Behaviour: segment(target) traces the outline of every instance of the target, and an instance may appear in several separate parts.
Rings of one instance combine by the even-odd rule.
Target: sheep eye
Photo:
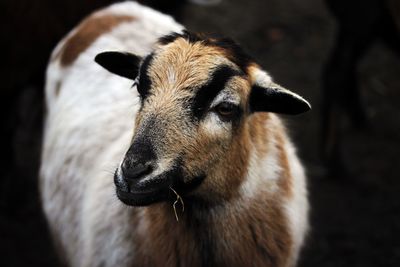
[[[221,103],[215,107],[215,111],[222,119],[227,120],[231,120],[233,117],[235,113],[236,107],[234,104],[226,102],[223,102]]]

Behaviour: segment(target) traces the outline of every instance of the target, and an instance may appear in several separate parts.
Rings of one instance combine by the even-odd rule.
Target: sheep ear
[[[281,87],[269,87],[253,86],[250,96],[250,108],[252,112],[271,112],[284,114],[295,115],[303,113],[311,109],[310,104],[304,99],[298,95],[292,92]]]
[[[141,59],[140,57],[133,54],[128,53],[124,52],[115,52],[112,51],[108,52],[103,52],[95,56],[95,61],[97,63],[112,73],[116,74],[123,77],[133,80],[137,77],[138,73],[139,66]]]
[[[272,81],[270,76],[267,73],[256,67],[252,69],[251,74],[253,78],[253,84],[249,99],[249,104],[251,112],[270,112],[293,115],[301,114],[311,109],[310,104],[300,96],[280,86]]]

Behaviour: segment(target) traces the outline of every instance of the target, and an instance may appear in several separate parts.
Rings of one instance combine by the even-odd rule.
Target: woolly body
[[[96,18],[124,17],[105,32],[99,34],[71,60],[63,63],[68,44],[79,31],[79,27],[70,33],[54,50],[47,74],[46,95],[47,114],[40,175],[43,206],[56,244],[61,255],[69,266],[197,266],[294,266],[307,229],[307,216],[308,206],[304,172],[279,117],[271,113],[261,113],[253,116],[246,125],[249,154],[247,168],[234,197],[206,209],[196,204],[188,205],[184,213],[179,213],[180,221],[176,222],[172,204],[168,202],[156,203],[146,207],[127,207],[117,199],[113,182],[113,172],[120,164],[132,140],[136,115],[141,104],[136,90],[130,88],[133,82],[108,73],[92,61],[98,53],[108,50],[128,51],[143,56],[151,52],[158,38],[171,32],[181,32],[183,27],[168,17],[131,1],[113,5],[91,15],[88,20]],[[254,79],[267,73],[254,74]]]

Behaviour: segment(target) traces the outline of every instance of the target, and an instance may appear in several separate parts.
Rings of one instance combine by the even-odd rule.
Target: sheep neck
[[[204,206],[200,207],[196,204],[185,201],[185,212],[179,212],[179,221],[176,221],[174,211],[170,204],[165,203],[157,204],[144,208],[144,215],[140,220],[146,220],[146,230],[138,233],[140,237],[137,251],[139,266],[286,266],[287,259],[290,251],[291,242],[283,215],[279,206],[272,203],[268,210],[259,211],[257,205],[245,207],[231,207],[221,206],[208,208]]]

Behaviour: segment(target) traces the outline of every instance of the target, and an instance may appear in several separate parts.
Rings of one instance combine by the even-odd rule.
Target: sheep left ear
[[[251,73],[253,77],[253,83],[249,99],[249,104],[251,112],[270,112],[293,115],[301,114],[311,109],[310,104],[300,96],[288,90],[273,82],[272,81],[270,76],[265,72],[258,68],[253,68]]]
[[[135,55],[127,52],[107,51],[109,52],[104,52],[97,54],[94,61],[112,73],[116,74],[123,77],[133,80],[137,77],[138,73],[139,66],[141,59],[141,57]]]

